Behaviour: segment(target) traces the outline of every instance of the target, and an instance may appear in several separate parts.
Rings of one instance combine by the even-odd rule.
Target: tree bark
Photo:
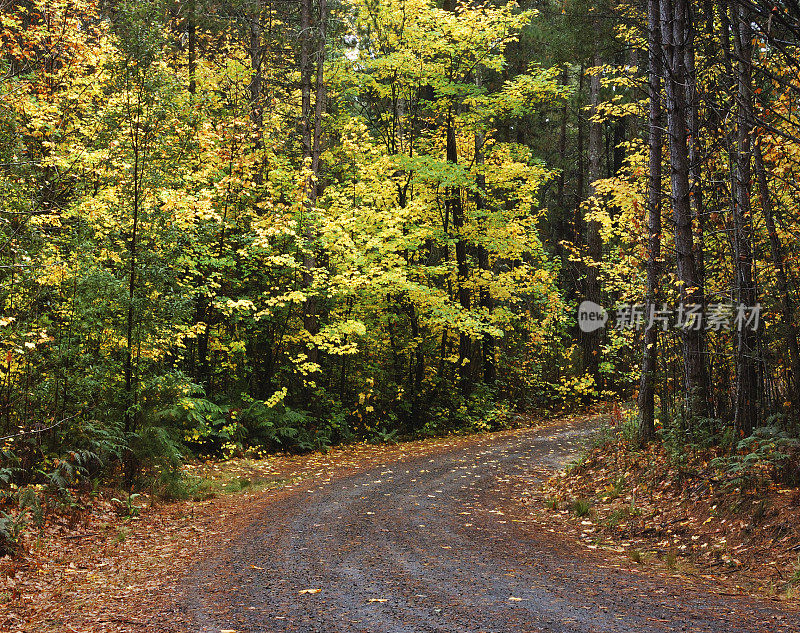
[[[660,0],[648,0],[648,9],[649,111],[648,118],[649,171],[647,208],[648,212],[648,245],[646,306],[655,306],[659,287],[662,224],[661,219],[661,169],[663,136],[662,131],[661,80],[662,69],[661,58],[660,15]],[[643,359],[638,403],[639,409],[639,433],[641,441],[646,442],[652,440],[655,434],[654,420],[655,402],[654,392],[658,339],[658,327],[650,327],[644,334]]]
[[[483,131],[476,131],[475,136],[475,151],[476,179],[477,191],[475,195],[475,202],[478,215],[481,216],[485,210],[485,202],[482,194],[485,189],[485,177],[482,171],[485,163],[485,158],[483,149],[485,138]],[[487,333],[483,335],[481,350],[483,381],[488,384],[493,384],[496,378],[495,357],[495,341],[493,336]],[[489,316],[494,308],[494,303],[489,290],[486,286],[487,281],[483,279],[479,295],[479,305]],[[477,250],[478,268],[486,274],[491,274],[488,250],[481,243]],[[481,73],[479,67],[475,75],[476,86],[481,87]],[[560,190],[563,195],[563,171],[560,183]]]
[[[694,234],[693,251],[697,281],[697,299],[701,306],[701,310],[705,315],[707,303],[705,288],[704,215],[703,166],[701,149],[700,96],[695,59],[696,31],[691,15],[687,11],[686,18],[687,24],[685,29],[687,41],[684,50],[684,60],[686,71],[686,81],[685,85],[687,117],[687,140],[689,155],[690,189],[690,201],[692,213],[692,225]],[[699,329],[698,334],[701,358],[708,358],[708,343],[705,329]],[[707,416],[715,409],[707,387],[702,394],[706,399],[703,409]],[[703,380],[706,386],[710,384],[710,365],[703,363]]]
[[[461,310],[469,311],[471,307],[471,293],[467,284],[469,273],[469,264],[467,258],[467,242],[463,235],[464,219],[464,212],[461,197],[461,189],[457,187],[451,187],[449,191],[446,205],[451,215],[456,236],[457,295]],[[472,390],[472,382],[470,378],[470,369],[468,365],[470,360],[472,343],[469,333],[462,330],[459,333],[458,377],[462,393],[467,394]],[[454,165],[458,162],[456,133],[454,120],[456,108],[456,104],[452,102],[447,114],[446,127],[446,160]],[[445,11],[456,12],[456,0],[444,0],[443,7]]]
[[[309,362],[319,364],[319,351],[311,340],[319,331],[318,308],[316,298],[313,294],[314,271],[317,265],[316,256],[313,243],[316,237],[316,230],[311,216],[319,194],[319,173],[321,149],[321,128],[326,96],[326,86],[324,80],[324,67],[327,13],[326,0],[319,0],[319,9],[316,50],[317,58],[315,66],[311,58],[314,47],[314,40],[312,36],[312,22],[313,0],[302,0],[301,11],[301,50],[300,55],[301,77],[301,111],[303,132],[302,139],[304,161],[310,169],[305,185],[305,203],[304,236],[306,240],[303,262],[302,283],[307,295],[303,310],[303,324],[309,339],[306,351]],[[312,111],[312,82],[314,86],[314,102]]]
[[[584,120],[580,108],[577,114],[577,166],[576,189],[574,229],[575,241],[576,247],[579,243],[583,224],[581,214],[581,205],[584,201],[585,181],[584,156],[585,139]],[[582,63],[578,75],[578,93],[582,95],[584,82],[585,68]]]
[[[732,9],[738,19],[730,21],[734,27],[734,46],[737,59],[737,86],[738,92],[736,162],[733,170],[734,217],[736,252],[737,293],[739,304],[750,307],[756,304],[756,291],[753,273],[751,188],[752,131],[753,125],[751,79],[752,31],[748,17],[743,9]],[[761,392],[758,376],[758,348],[757,333],[741,324],[737,329],[735,424],[736,431],[743,436],[749,435],[757,424]]]
[[[701,304],[700,281],[696,265],[690,198],[690,170],[685,87],[689,78],[685,63],[686,57],[688,9],[687,0],[662,0],[660,5],[662,47],[665,54],[664,80],[666,99],[667,129],[669,138],[671,174],[670,182],[672,211],[675,225],[675,244],[678,279],[681,285],[681,300],[684,305]],[[702,331],[696,327],[685,327],[682,334],[685,398],[684,405],[686,417],[690,422],[695,418],[707,416],[707,404],[704,361],[702,353]]]
[[[584,295],[586,300],[601,304],[601,291],[598,276],[598,266],[602,259],[602,246],[599,221],[590,219],[586,223],[587,260],[585,290]],[[594,205],[593,200],[596,190],[594,183],[601,178],[601,162],[603,131],[603,123],[590,120],[587,157],[587,174],[589,182],[589,202],[586,207],[586,211],[591,211]],[[600,386],[599,359],[599,348],[603,329],[588,333],[583,332],[581,336],[584,370],[595,379],[595,385]],[[590,78],[590,95],[591,117],[597,116],[600,99],[600,75],[597,71]],[[594,51],[593,66],[597,67],[602,65],[602,60],[598,51]]]
[[[800,348],[798,344],[797,330],[794,321],[794,302],[790,292],[784,259],[784,249],[775,226],[773,209],[763,157],[760,146],[756,144],[754,150],[754,162],[758,179],[762,210],[769,237],[771,254],[776,273],[778,292],[781,299],[782,316],[784,324],[784,337],[789,353],[791,371],[788,387],[792,410],[796,412],[800,406],[798,399],[798,381],[800,381]]]
[[[465,311],[469,311],[471,306],[471,294],[467,282],[469,274],[469,266],[467,258],[467,243],[463,235],[464,215],[460,188],[452,187],[449,192],[446,204],[449,208],[452,218],[456,239],[457,295],[460,307]],[[459,351],[458,370],[459,382],[464,393],[471,391],[470,370],[468,366],[471,354],[471,338],[467,332],[459,331]],[[448,115],[446,134],[446,153],[447,161],[454,164],[458,162],[456,139],[452,110]]]
[[[144,92],[144,78],[137,75],[136,98],[135,105],[128,102],[128,123],[131,129],[130,135],[133,154],[133,188],[131,237],[129,243],[129,252],[130,256],[126,329],[126,347],[124,363],[125,395],[125,410],[123,418],[123,426],[126,436],[135,432],[138,426],[137,406],[138,402],[137,386],[138,352],[135,361],[133,348],[137,315],[135,305],[138,288],[138,275],[139,223],[141,211],[141,198],[143,167],[145,158],[147,139],[142,129],[142,104]],[[133,484],[138,470],[138,462],[133,452],[129,450],[124,461],[125,483],[129,486]]]
[[[188,90],[191,95],[196,94],[196,5],[195,0],[190,0],[188,8],[187,25],[188,53]]]

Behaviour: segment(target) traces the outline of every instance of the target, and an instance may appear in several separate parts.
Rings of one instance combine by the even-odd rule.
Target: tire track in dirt
[[[265,506],[265,510],[223,554],[202,563],[187,581],[185,605],[198,631],[218,633],[226,629],[249,633],[278,631],[400,633],[408,632],[501,633],[512,631],[566,633],[609,633],[682,631],[716,633],[798,632],[800,624],[796,613],[757,599],[722,596],[682,585],[674,578],[630,572],[597,551],[589,551],[557,535],[506,516],[493,492],[505,478],[522,475],[543,477],[575,455],[597,422],[585,421],[490,435],[471,443],[446,447],[438,454],[384,461],[377,466],[339,478],[301,484],[292,493]]]

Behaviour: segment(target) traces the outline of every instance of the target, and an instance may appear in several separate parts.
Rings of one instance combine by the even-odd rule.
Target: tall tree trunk
[[[463,235],[464,219],[464,212],[461,197],[461,188],[451,186],[446,203],[452,217],[453,226],[456,236],[457,297],[462,310],[467,311],[471,308],[471,293],[467,284],[469,273],[469,266],[467,258],[467,242]],[[471,391],[470,369],[468,365],[471,355],[471,339],[469,333],[460,330],[459,336],[458,375],[462,392],[466,394]],[[446,124],[446,160],[454,165],[458,163],[455,123],[456,106],[453,102],[448,110]],[[444,11],[456,12],[456,0],[445,0],[443,4]]]
[[[483,169],[485,163],[484,146],[485,137],[483,131],[476,131],[475,136],[475,163],[477,171],[476,178],[477,191],[475,195],[475,202],[479,217],[485,212],[485,204],[483,193],[486,184]],[[496,378],[495,357],[495,341],[493,336],[487,333],[483,335],[481,351],[482,355],[482,370],[484,383],[493,384]],[[490,315],[494,307],[494,302],[484,279],[482,282],[479,297],[479,306]],[[480,244],[477,250],[478,267],[483,271],[490,274],[490,265],[488,252],[485,246]],[[477,68],[475,75],[476,86],[481,87],[481,69]],[[560,189],[563,197],[563,181],[561,181]]]
[[[144,157],[146,140],[143,135],[141,118],[142,114],[142,102],[144,89],[143,78],[137,77],[140,83],[137,87],[135,112],[131,110],[131,102],[128,103],[128,122],[131,128],[131,144],[134,156],[133,167],[133,201],[131,236],[129,244],[130,257],[126,330],[126,347],[124,365],[125,393],[125,410],[123,418],[124,431],[126,435],[134,433],[138,426],[137,403],[137,382],[138,354],[134,362],[134,343],[135,325],[137,317],[135,305],[137,292],[138,276],[139,221],[141,210],[141,194]],[[138,468],[137,458],[130,450],[125,458],[125,483],[129,486],[133,484]]]
[[[648,120],[649,169],[647,209],[648,211],[648,244],[646,305],[652,310],[656,304],[659,284],[661,247],[661,169],[663,137],[662,133],[661,84],[662,65],[661,60],[660,13],[660,0],[648,0],[649,111]],[[654,393],[658,339],[658,328],[654,326],[646,330],[644,337],[643,357],[639,397],[639,434],[643,443],[652,440],[655,434],[654,421],[655,398]]]
[[[704,209],[703,172],[700,115],[700,97],[695,58],[696,34],[695,26],[689,13],[687,13],[686,35],[687,41],[684,50],[684,62],[686,70],[686,79],[685,88],[686,100],[687,140],[689,155],[690,189],[690,199],[694,236],[693,251],[697,281],[697,295],[701,310],[705,315],[706,307],[705,277],[704,226]],[[708,343],[704,328],[697,331],[702,358],[708,358]],[[702,409],[707,413],[713,410],[713,401],[709,400],[709,391],[705,389],[702,396],[707,399]],[[710,384],[710,366],[703,366],[703,380],[706,385]]]
[[[756,291],[753,273],[751,187],[752,132],[753,126],[751,79],[752,31],[748,17],[743,9],[732,9],[736,59],[738,91],[736,162],[734,170],[734,227],[738,301],[740,305],[751,307],[756,304]],[[735,422],[735,428],[740,435],[748,436],[757,425],[761,391],[758,378],[758,348],[757,333],[740,323],[737,332]]]
[[[448,199],[445,204],[450,208],[456,240],[457,295],[460,306],[464,311],[469,311],[471,306],[470,290],[467,284],[469,273],[469,266],[467,258],[467,242],[463,235],[464,215],[460,188],[452,187],[448,193]],[[458,374],[461,387],[464,393],[471,391],[471,387],[469,362],[471,354],[471,340],[468,332],[460,331],[459,336]],[[452,109],[447,117],[446,140],[446,153],[447,161],[454,164],[458,163],[456,136]]]
[[[327,37],[327,29],[328,13],[326,0],[318,0],[319,14],[318,38],[315,94],[313,139],[311,161],[312,170],[315,180],[313,190],[313,198],[315,203],[320,193],[319,173],[322,144],[322,119],[326,107],[327,93],[324,74],[325,52]]]
[[[600,224],[598,220],[588,219],[586,225],[587,263],[584,298],[598,304],[602,301],[598,275],[598,266],[602,258],[602,244],[600,234]],[[588,212],[594,209],[595,181],[600,179],[603,132],[603,123],[598,121],[590,121],[587,158],[587,172],[589,183],[589,203],[585,206]],[[599,349],[602,336],[602,328],[589,333],[581,333],[584,369],[594,378],[596,385],[600,386],[599,361]],[[597,116],[600,99],[600,73],[595,71],[590,78],[590,95],[591,117]],[[602,65],[600,54],[596,51],[593,58],[593,64],[596,68]]]
[[[135,139],[134,143],[133,208],[132,228],[129,249],[130,258],[126,329],[126,349],[124,369],[126,400],[126,409],[124,417],[124,429],[126,433],[134,432],[136,426],[136,417],[134,409],[136,404],[135,381],[133,362],[133,347],[135,315],[135,302],[137,283],[138,227],[140,207],[140,184],[139,180],[140,168],[140,158],[139,135],[138,130],[134,134]]]
[[[188,90],[191,95],[196,94],[196,4],[195,0],[190,0],[188,8],[187,23],[188,55]]]
[[[254,10],[250,20],[250,34],[249,51],[252,73],[249,87],[250,97],[250,115],[255,134],[254,148],[257,155],[261,154],[259,161],[256,165],[253,180],[258,187],[263,184],[263,151],[264,147],[263,134],[263,73],[262,28],[262,0],[255,0]]]
[[[313,41],[311,29],[313,6],[313,0],[301,0],[300,15],[300,62],[301,106],[302,146],[303,158],[310,163],[313,146],[313,139],[312,102],[311,97],[314,68],[312,64],[312,53]],[[307,179],[305,195],[306,200],[313,196],[311,189],[311,181]]]
[[[579,245],[583,224],[581,210],[581,206],[584,200],[585,184],[585,170],[584,161],[585,139],[584,118],[579,108],[577,115],[577,166],[576,189],[574,227],[575,245]],[[578,77],[578,93],[582,95],[585,75],[585,66],[581,64]]]
[[[209,301],[204,291],[205,275],[201,274],[197,276],[197,295],[195,299],[195,311],[194,322],[197,326],[196,343],[196,364],[192,358],[192,370],[194,378],[198,384],[207,387],[210,370],[208,361],[209,327],[208,323],[209,315]],[[196,24],[197,14],[196,0],[191,0],[188,5],[187,14],[188,66],[188,89],[192,102],[196,93]]]
[[[319,193],[319,172],[321,149],[321,128],[326,96],[326,86],[324,80],[324,67],[327,15],[326,0],[319,0],[319,10],[317,36],[317,47],[315,52],[312,34],[312,22],[313,0],[302,0],[301,9],[301,103],[303,156],[310,170],[305,186],[305,201],[304,236],[306,241],[303,263],[302,283],[307,295],[303,311],[303,324],[309,339],[306,352],[309,362],[319,364],[319,350],[310,339],[319,333],[319,322],[317,302],[313,292],[314,271],[317,265],[314,243],[317,235],[312,216]],[[312,61],[312,50],[318,55],[315,66]],[[314,91],[314,102],[312,111],[312,83]]]
[[[788,388],[792,411],[797,412],[800,407],[798,400],[798,381],[800,381],[800,348],[798,344],[797,330],[794,321],[794,302],[790,292],[784,259],[784,250],[775,226],[773,209],[764,162],[760,146],[756,144],[754,150],[754,160],[759,186],[762,210],[769,237],[771,254],[776,273],[776,279],[781,302],[782,316],[784,324],[784,337],[789,353],[791,372]]]
[[[699,293],[700,281],[696,266],[690,199],[690,171],[685,87],[689,77],[685,64],[686,57],[688,8],[687,0],[662,0],[660,8],[662,45],[665,53],[664,79],[666,99],[667,129],[670,143],[671,185],[671,203],[675,228],[675,244],[678,279],[681,285],[681,300],[684,305],[701,305],[702,298]],[[698,327],[684,327],[682,337],[685,397],[684,408],[688,420],[707,416],[707,405],[704,362],[702,352],[701,322]]]
[[[564,197],[566,180],[566,157],[567,141],[568,105],[568,100],[564,99],[561,111],[561,117],[559,137],[559,166],[561,170],[558,177],[556,202],[563,224],[563,220],[565,211]],[[562,74],[562,84],[567,87],[569,83],[569,72],[565,69]],[[558,238],[563,239],[566,237],[562,229]]]

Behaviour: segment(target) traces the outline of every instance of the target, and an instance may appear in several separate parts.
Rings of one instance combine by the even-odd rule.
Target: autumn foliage
[[[377,441],[499,428],[513,411],[577,409],[599,399],[641,397],[639,441],[679,438],[686,446],[710,443],[731,459],[728,470],[766,443],[779,443],[795,456],[800,366],[794,301],[797,219],[797,24],[784,4],[651,2],[646,13],[637,3],[371,0],[277,2],[5,0],[0,5],[0,465],[5,507],[0,526],[8,550],[24,524],[75,500],[71,494],[109,484],[175,498],[189,494],[180,466],[190,456],[319,450],[355,439]],[[724,305],[761,303],[765,326],[757,331],[675,328],[662,332],[610,327],[590,336],[578,329],[574,309],[586,296],[612,310],[619,303]],[[780,477],[797,477],[791,457]]]

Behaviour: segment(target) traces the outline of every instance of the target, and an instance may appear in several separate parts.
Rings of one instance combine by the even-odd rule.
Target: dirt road
[[[543,476],[573,456],[593,426],[585,422],[496,434],[431,455],[394,461],[341,477],[303,484],[285,496],[265,505],[265,510],[223,554],[202,563],[186,583],[185,607],[195,622],[194,630],[217,633],[224,630],[252,633],[269,631],[403,633],[436,631],[457,633],[560,632],[602,633],[683,631],[741,633],[800,631],[799,615],[771,602],[714,594],[709,591],[687,588],[674,579],[643,570],[637,573],[604,552],[587,550],[541,527],[521,522],[505,512],[498,491],[509,476]]]

